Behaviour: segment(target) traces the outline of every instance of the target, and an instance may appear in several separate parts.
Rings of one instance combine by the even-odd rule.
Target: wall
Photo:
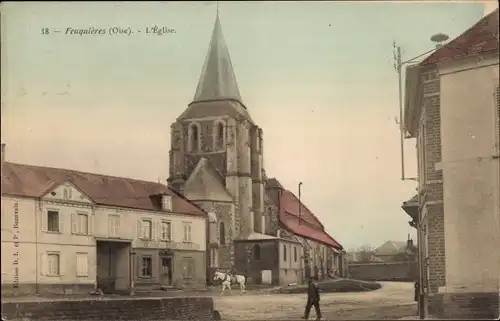
[[[302,273],[301,269],[302,265],[302,247],[300,243],[288,241],[283,239],[279,240],[279,256],[280,278],[280,284],[300,283],[302,279]],[[297,260],[295,260],[294,255],[294,248],[297,253]],[[286,252],[286,258],[285,255],[285,250]]]
[[[403,262],[386,262],[382,263],[368,263],[364,264],[358,263],[359,264],[351,263],[348,265],[349,277],[355,279],[361,280],[382,281],[407,281],[412,282],[418,280],[418,267],[416,262],[409,263]]]
[[[85,210],[90,216],[91,213],[88,208],[81,204],[70,205],[58,203],[54,201],[39,201],[35,199],[3,196],[2,201],[2,290],[4,294],[23,294],[51,292],[86,292],[93,289],[96,280],[95,261],[95,242],[90,235],[75,235],[71,233],[71,214],[76,210]],[[46,211],[49,207],[59,211],[60,227],[60,233],[42,232],[42,221],[46,216]],[[60,256],[60,276],[48,276],[45,255],[49,251],[57,252]],[[76,253],[88,253],[88,270],[87,276],[76,276]]]
[[[454,255],[446,255],[446,287],[439,292],[460,294],[463,300],[466,293],[474,293],[474,297],[481,293],[496,297],[496,306],[498,306],[500,259],[500,247],[491,244],[500,244],[500,169],[497,146],[498,142],[496,123],[496,89],[498,85],[498,56],[491,58],[484,57],[480,61],[471,59],[463,61],[459,64],[440,67],[441,79],[441,96],[442,162],[439,166],[443,169],[444,189],[444,207],[445,241],[446,251]],[[466,309],[455,304],[452,310]]]
[[[133,241],[131,246],[141,248],[145,247],[163,249],[167,246],[164,241],[160,239],[160,222],[163,220],[171,222],[171,246],[181,245],[177,243],[183,243],[183,223],[187,222],[191,223],[191,235],[194,248],[199,251],[206,251],[206,219],[204,218],[173,213],[153,212],[106,207],[98,206],[95,210],[95,223],[94,236],[105,238],[109,237],[108,228],[108,215],[120,215],[119,234],[119,238]],[[153,222],[153,228],[152,239],[147,241],[147,246],[143,240],[138,239],[138,223],[143,219],[151,219]]]
[[[199,251],[179,251],[173,251],[172,260],[172,285],[176,288],[193,288],[204,287],[206,284],[206,253]],[[161,285],[160,282],[160,257],[158,249],[134,249],[134,271],[133,271],[135,287],[138,289],[153,288],[159,289]],[[141,257],[145,255],[151,256],[152,260],[152,277],[141,277],[139,273],[141,266]],[[184,275],[184,270],[186,267],[186,260],[192,260],[194,267],[191,275]]]
[[[214,307],[212,298],[204,297],[180,297],[176,298],[158,298],[91,300],[81,300],[41,302],[34,302],[12,303],[2,302],[2,316],[9,320],[26,318],[33,321],[44,320],[127,320],[131,321],[168,320],[192,320],[194,319],[203,321],[213,320],[213,315]]]
[[[279,253],[277,240],[264,240],[262,241],[239,241],[235,242],[235,265],[238,273],[242,273],[246,275],[248,284],[261,284],[261,270],[272,270],[272,285],[278,285],[280,281],[279,268]],[[253,247],[256,243],[260,246],[260,259],[255,259],[253,251]],[[248,251],[251,251],[251,255],[249,259],[248,255]]]
[[[417,145],[419,169],[419,201],[421,205],[420,219],[421,225],[426,227],[427,232],[425,241],[427,249],[424,268],[425,272],[424,286],[427,294],[426,302],[429,306],[429,312],[436,309],[434,297],[437,293],[439,288],[445,285],[445,257],[446,253],[444,243],[444,221],[443,198],[443,182],[442,169],[437,166],[441,161],[441,120],[440,79],[437,69],[431,67],[421,73],[422,105],[422,114],[420,118]]]

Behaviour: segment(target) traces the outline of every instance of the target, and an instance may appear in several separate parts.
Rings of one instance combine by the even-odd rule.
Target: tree
[[[368,245],[363,245],[356,251],[357,261],[362,262],[360,263],[372,262],[373,260],[373,249]]]

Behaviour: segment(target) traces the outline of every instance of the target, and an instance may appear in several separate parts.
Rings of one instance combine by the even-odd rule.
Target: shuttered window
[[[120,228],[120,216],[118,215],[108,215],[108,237],[116,238],[120,236],[119,232]]]
[[[79,277],[87,277],[88,275],[88,254],[86,253],[77,253],[76,256],[76,276]]]

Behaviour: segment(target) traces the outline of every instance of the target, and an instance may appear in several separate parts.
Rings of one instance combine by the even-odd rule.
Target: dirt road
[[[373,319],[398,319],[416,314],[416,305],[413,299],[413,283],[384,282],[381,289],[369,292],[355,293],[324,293],[321,297],[321,304],[324,320]],[[305,294],[267,294],[238,296],[235,291],[234,295],[215,298],[215,308],[220,311],[223,320],[296,320],[302,316],[306,297]],[[315,316],[313,308],[310,318],[314,320]]]

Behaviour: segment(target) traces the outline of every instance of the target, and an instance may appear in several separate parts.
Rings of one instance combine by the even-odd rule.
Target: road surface
[[[413,300],[413,283],[391,282],[381,282],[382,288],[378,290],[358,293],[322,293],[321,298],[321,308],[324,320],[373,319],[396,319],[416,315],[416,304]],[[214,301],[215,307],[221,314],[223,320],[296,320],[302,316],[306,298],[306,294],[275,294],[247,295],[239,296],[235,290],[231,296],[215,297]],[[315,319],[315,313],[312,308],[309,319]]]

